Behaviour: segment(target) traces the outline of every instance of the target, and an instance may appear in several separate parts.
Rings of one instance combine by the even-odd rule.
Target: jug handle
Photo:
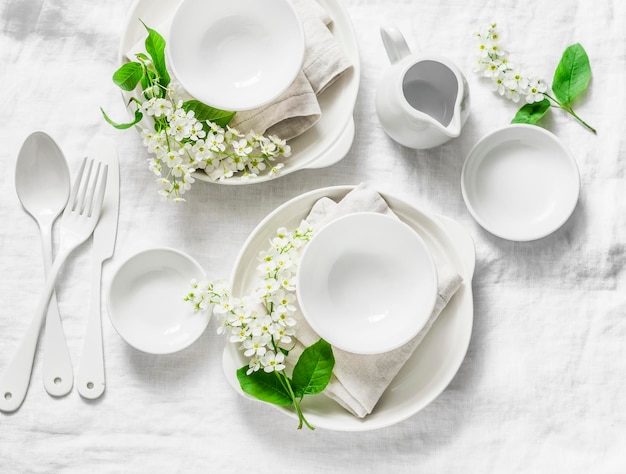
[[[411,54],[411,52],[404,37],[398,28],[394,26],[383,26],[380,30],[382,41],[391,63],[392,64]]]

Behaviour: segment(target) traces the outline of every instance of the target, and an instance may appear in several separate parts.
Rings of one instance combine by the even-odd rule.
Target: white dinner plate
[[[165,248],[156,248],[142,251],[132,256],[119,266],[114,275],[108,292],[107,303],[109,317],[115,329],[126,342],[138,350],[153,354],[170,354],[181,350],[192,344],[205,331],[211,316],[211,311],[196,312],[189,303],[184,301],[182,296],[188,292],[190,281],[195,278],[202,278],[205,274],[201,266],[188,255],[177,250]]]
[[[272,180],[298,170],[321,168],[333,165],[342,159],[348,152],[353,142],[355,131],[353,116],[360,80],[360,61],[357,38],[348,13],[340,0],[317,0],[333,20],[329,27],[333,35],[352,64],[351,68],[343,74],[318,97],[321,113],[321,117],[314,126],[301,135],[289,141],[292,151],[291,157],[284,159],[284,167],[278,175],[263,174],[252,180],[241,179],[236,177],[222,181],[213,181],[202,171],[194,172],[194,178],[200,181],[234,185],[252,184]],[[146,31],[139,19],[151,27],[166,24],[182,0],[136,0],[129,12],[121,41],[118,60],[120,65],[127,60],[126,55],[136,43],[146,37]],[[126,105],[131,97],[130,92],[122,92]],[[130,116],[134,116],[134,107],[129,109]]]
[[[559,228],[566,222],[576,207],[580,189],[579,171],[573,155],[554,134],[538,126],[523,124],[512,124],[490,133],[481,139],[470,152],[463,166],[461,184],[463,197],[471,214],[481,226],[496,236],[513,241],[528,241],[545,237]]]
[[[441,216],[429,216],[408,203],[387,194],[381,194],[399,218],[413,228],[424,240],[436,260],[446,260],[463,278],[463,283],[448,305],[444,309],[424,339],[390,385],[371,414],[362,419],[355,417],[335,402],[323,395],[308,396],[303,400],[302,407],[308,420],[316,427],[339,431],[360,431],[376,429],[395,424],[417,413],[437,397],[448,385],[458,370],[465,356],[470,341],[473,322],[473,301],[471,284],[475,263],[475,253],[473,241],[465,229],[455,221]],[[269,240],[279,227],[296,228],[309,212],[316,201],[325,196],[339,202],[354,186],[337,186],[315,190],[299,196],[282,205],[266,217],[253,231],[241,249],[231,276],[234,295],[245,295],[251,291],[257,278],[257,254],[266,249]],[[223,365],[226,377],[233,388],[244,397],[236,377],[236,370],[248,363],[234,344],[226,343],[223,355]],[[297,418],[290,409],[277,407],[282,412]]]

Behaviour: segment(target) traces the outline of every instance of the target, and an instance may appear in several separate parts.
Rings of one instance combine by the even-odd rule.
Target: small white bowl
[[[488,134],[472,148],[463,166],[461,182],[462,194],[469,211],[482,227],[496,236],[513,241],[529,241],[545,237],[563,225],[575,209],[580,191],[580,179],[577,164],[572,154],[555,135],[538,126],[522,124],[512,124]]]
[[[431,254],[421,237],[410,227],[398,219],[378,213],[365,212],[348,215],[333,221],[316,232],[304,250],[299,264],[296,283],[298,302],[305,318],[315,332],[336,348],[359,354],[375,354],[390,351],[408,342],[424,327],[432,312],[435,302],[437,287],[437,273]]]
[[[203,278],[205,274],[201,266],[189,256],[177,250],[165,248],[156,248],[140,252],[130,257],[115,271],[108,293],[107,304],[109,317],[115,329],[126,342],[138,350],[153,354],[170,354],[181,350],[192,344],[205,331],[211,316],[210,311],[195,312],[190,303],[182,301],[192,278]]]
[[[188,93],[208,105],[224,110],[239,111],[258,107],[275,99],[291,85],[302,67],[305,48],[304,31],[300,20],[289,0],[184,0],[175,12],[171,25],[166,49],[171,69],[178,80]]]

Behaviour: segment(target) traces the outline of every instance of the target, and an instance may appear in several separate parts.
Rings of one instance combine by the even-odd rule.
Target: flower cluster
[[[166,66],[165,52],[166,42],[159,33],[142,22],[148,33],[144,44],[146,53],[135,54],[136,60],[124,63],[113,75],[113,82],[123,90],[132,93],[141,87],[141,94],[131,95],[128,105],[135,104],[134,119],[127,123],[116,123],[101,109],[104,119],[116,129],[124,130],[139,124],[145,125],[145,116],[149,117],[149,128],[142,127],[143,143],[154,157],[148,160],[150,169],[158,176],[157,181],[161,186],[160,194],[165,198],[176,202],[184,200],[183,196],[194,181],[193,173],[198,169],[203,169],[211,180],[224,180],[235,177],[243,181],[256,177],[261,173],[278,174],[285,164],[275,161],[280,156],[289,157],[292,150],[283,139],[273,136],[266,137],[251,131],[245,135],[228,126],[235,113],[214,108],[194,99],[185,101],[177,100],[182,91],[179,84],[171,78]]]
[[[167,199],[175,201],[183,201],[182,195],[189,189],[194,181],[192,173],[200,168],[213,180],[224,180],[236,175],[244,179],[254,178],[263,172],[278,174],[284,165],[274,161],[281,155],[288,157],[292,151],[285,141],[273,136],[266,137],[252,131],[245,135],[228,126],[224,128],[210,121],[201,121],[196,118],[194,110],[186,110],[182,101],[176,102],[172,97],[173,91],[169,90],[166,97],[153,97],[140,104],[144,113],[153,118],[155,123],[154,131],[144,128],[142,134],[143,142],[153,157],[149,159],[149,168],[158,176],[157,181],[161,186],[160,194]],[[150,91],[144,91],[144,96],[148,96]]]
[[[523,98],[526,103],[532,103],[542,101],[548,86],[540,79],[525,72],[509,60],[509,54],[500,48],[498,42],[501,37],[494,22],[484,31],[475,34],[478,41],[478,48],[479,52],[476,64],[476,72],[482,76],[491,80],[492,90],[516,103]]]
[[[285,356],[294,342],[297,306],[295,291],[295,278],[299,251],[311,237],[313,231],[308,227],[289,232],[284,228],[279,228],[276,235],[272,240],[269,250],[260,252],[258,259],[259,263],[257,269],[260,275],[259,281],[251,295],[239,298],[231,295],[229,285],[223,281],[212,282],[192,280],[190,290],[184,299],[192,304],[196,310],[203,310],[212,305],[214,312],[222,317],[218,333],[228,332],[230,342],[237,344],[249,360],[247,375],[262,369],[268,373],[285,369]]]

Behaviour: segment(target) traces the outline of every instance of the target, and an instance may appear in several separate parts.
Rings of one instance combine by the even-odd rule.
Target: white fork
[[[71,193],[69,201],[60,221],[60,232],[63,248],[55,259],[50,270],[33,319],[21,344],[0,380],[0,411],[13,412],[20,407],[26,395],[30,380],[37,343],[41,327],[54,287],[59,272],[70,253],[88,238],[93,232],[101,213],[108,172],[108,166],[85,158],[82,163]]]

